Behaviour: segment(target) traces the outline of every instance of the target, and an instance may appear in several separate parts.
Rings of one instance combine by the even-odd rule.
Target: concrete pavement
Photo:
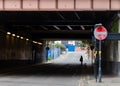
[[[86,75],[85,77],[80,79],[79,84],[78,86],[120,86],[120,77],[118,76],[112,76],[108,75],[110,76],[103,76],[102,78],[102,82],[99,83],[98,81],[96,82],[95,78],[93,76],[89,76],[89,78],[86,78]]]

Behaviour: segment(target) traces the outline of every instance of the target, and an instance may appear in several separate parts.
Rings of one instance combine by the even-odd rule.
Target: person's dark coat
[[[83,56],[80,57],[80,61],[82,64],[83,60]]]

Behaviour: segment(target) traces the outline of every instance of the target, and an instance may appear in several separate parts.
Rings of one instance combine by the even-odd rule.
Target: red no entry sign
[[[103,40],[107,37],[108,33],[105,27],[103,26],[97,26],[94,31],[94,35],[96,39],[101,40]]]

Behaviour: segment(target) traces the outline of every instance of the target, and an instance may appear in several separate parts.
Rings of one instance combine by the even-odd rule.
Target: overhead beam
[[[43,39],[62,39],[60,40],[67,39],[91,39],[91,38],[93,34],[90,30],[82,31],[84,30],[74,30],[76,31],[72,30],[73,31],[69,30],[58,30],[60,31],[56,30],[49,30],[47,31],[42,31],[40,32],[36,31],[32,33],[34,34],[32,34],[34,39],[36,40]]]
[[[59,12],[56,13],[60,16],[60,18],[64,20],[65,19],[63,15]]]
[[[44,30],[48,30],[49,29],[44,26],[40,25],[40,28],[41,26]]]
[[[55,29],[60,30],[60,28],[56,26],[53,26]]]
[[[80,17],[77,12],[74,12],[78,20],[80,20]]]
[[[79,26],[83,29],[81,30],[85,30],[85,27],[83,25]]]
[[[76,10],[77,12],[77,10],[79,11],[88,10],[86,11],[91,10],[95,11],[100,10],[102,11],[111,10],[109,11],[114,10],[120,10],[120,0],[103,0],[105,1],[101,0],[0,0],[0,10],[3,11],[3,10],[6,11],[4,10],[9,11],[72,11]]]
[[[73,28],[69,26],[66,26],[70,29],[68,30],[72,30]]]
[[[51,33],[52,34],[56,33],[60,33],[63,34],[61,33],[70,34],[86,34],[91,33],[91,30],[84,30],[86,31],[80,30],[50,30],[50,29],[46,31],[40,30],[34,30],[34,28],[32,32],[35,34],[39,34],[43,33],[44,34]]]
[[[0,24],[3,25],[1,24],[12,25],[46,25],[44,26],[51,25],[55,26],[64,25],[69,25],[67,26],[74,25],[94,25],[95,23],[91,20],[34,20],[34,19],[27,21],[29,20],[20,21],[22,20],[17,19],[14,21],[12,21],[6,18],[7,19],[2,20],[4,19],[0,19],[0,21],[2,21]]]

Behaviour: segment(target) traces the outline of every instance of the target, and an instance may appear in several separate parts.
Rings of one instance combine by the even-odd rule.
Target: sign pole
[[[97,40],[99,40],[99,47],[98,56],[99,54],[98,63],[98,81],[101,82],[102,75],[102,71],[101,67],[102,69],[101,64],[101,41],[105,39],[106,38],[108,34],[107,29],[103,26],[101,25],[103,24],[97,24],[94,26],[96,26],[94,30],[94,35]]]
[[[98,77],[100,83],[101,81],[102,75],[101,62],[101,40],[99,40],[99,59],[98,72]]]
[[[94,50],[95,48],[94,53],[95,53],[94,58],[95,61],[94,66],[94,73],[96,81],[97,83],[97,58],[96,53],[97,55],[96,51],[97,52],[96,42],[97,42],[96,38],[94,38]]]

